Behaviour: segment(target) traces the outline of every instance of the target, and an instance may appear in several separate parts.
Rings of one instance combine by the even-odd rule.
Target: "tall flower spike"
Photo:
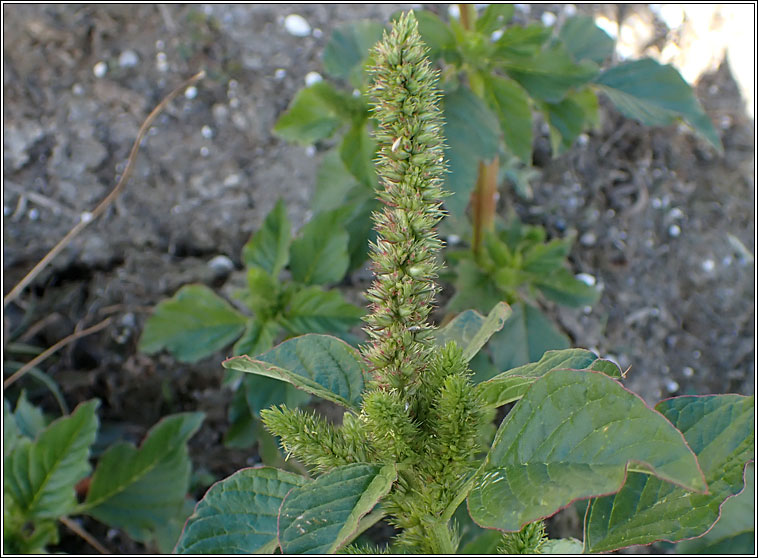
[[[439,268],[437,257],[442,244],[433,228],[444,215],[440,201],[443,195],[441,184],[445,169],[443,157],[442,120],[438,104],[440,94],[436,87],[438,72],[432,69],[418,31],[415,16],[410,12],[396,21],[390,34],[386,33],[374,51],[376,64],[373,70],[373,112],[378,124],[376,135],[379,147],[376,165],[380,183],[379,198],[386,206],[373,215],[378,237],[371,249],[375,279],[367,293],[371,312],[365,319],[370,343],[361,349],[373,369],[375,385],[382,389],[393,389],[403,393],[423,371],[432,344],[431,325],[427,322],[438,288],[435,282]]]

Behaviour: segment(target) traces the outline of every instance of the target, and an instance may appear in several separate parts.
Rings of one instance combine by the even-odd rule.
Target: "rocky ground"
[[[122,170],[141,121],[169,90],[203,67],[208,77],[169,105],[144,140],[133,177],[116,203],[72,243],[15,303],[4,310],[4,333],[23,331],[22,341],[46,348],[72,332],[113,316],[111,326],[72,345],[42,365],[72,404],[98,396],[104,425],[137,440],[165,413],[203,409],[208,419],[190,444],[195,467],[219,479],[254,459],[254,452],[232,451],[222,447],[229,393],[220,388],[219,358],[187,366],[165,355],[150,357],[137,353],[136,342],[151,307],[186,283],[199,282],[221,288],[230,281],[216,256],[225,256],[240,270],[240,249],[281,195],[296,226],[306,221],[320,152],[286,144],[270,130],[311,71],[322,72],[320,55],[333,27],[361,18],[386,19],[399,5],[54,5],[4,5],[3,289],[6,293],[66,232],[110,191]],[[603,298],[589,310],[555,309],[553,315],[577,346],[592,348],[630,370],[626,384],[650,402],[682,393],[754,393],[754,237],[755,233],[754,124],[745,111],[727,63],[700,78],[696,93],[722,136],[725,154],[716,154],[684,127],[647,128],[625,119],[604,102],[600,129],[582,137],[569,153],[551,160],[547,136],[536,139],[534,199],[526,202],[504,191],[503,207],[514,206],[525,221],[544,224],[552,234],[577,234],[571,262],[575,271],[591,274],[603,288]],[[91,529],[116,551],[141,551],[118,533],[100,533],[94,524]],[[32,400],[55,410],[54,400],[30,380]],[[309,25],[300,31],[285,26],[285,17],[297,12]],[[62,550],[86,552],[75,539],[64,537]],[[540,17],[550,6],[535,6],[528,17]]]

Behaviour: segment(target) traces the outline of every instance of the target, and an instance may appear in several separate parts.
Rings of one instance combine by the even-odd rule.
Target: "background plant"
[[[753,398],[734,395],[672,398],[658,404],[655,411],[620,385],[621,373],[617,366],[581,349],[550,351],[538,362],[510,370],[474,385],[467,364],[507,318],[508,306],[499,303],[487,318],[469,310],[437,332],[428,323],[428,302],[434,295],[439,244],[432,227],[439,219],[440,138],[434,81],[411,15],[395,21],[392,34],[376,47],[376,85],[380,172],[384,189],[379,197],[388,205],[375,219],[379,236],[371,251],[377,277],[368,295],[372,305],[367,322],[371,343],[359,353],[338,338],[313,334],[291,339],[256,358],[237,357],[224,362],[227,367],[285,381],[346,408],[341,427],[314,415],[282,406],[265,412],[266,425],[282,437],[283,447],[308,464],[317,478],[310,479],[268,467],[242,470],[214,486],[196,508],[177,545],[178,552],[252,552],[317,553],[338,551],[385,514],[402,530],[390,549],[451,554],[459,548],[458,533],[451,520],[465,499],[469,515],[483,528],[508,532],[497,544],[505,551],[595,552],[664,539],[675,540],[703,535],[717,519],[723,500],[743,490],[745,466],[754,452]],[[540,521],[578,499],[589,499],[584,541],[546,540]],[[488,422],[488,411],[514,402],[482,460],[476,433]]]
[[[87,515],[111,527],[121,529],[134,539],[144,543],[155,543],[161,552],[169,552],[178,538],[182,525],[195,503],[186,497],[190,488],[191,468],[186,442],[199,428],[203,419],[203,413],[180,413],[165,417],[150,430],[139,448],[123,440],[106,448],[98,437],[99,422],[96,411],[100,401],[92,400],[81,404],[69,415],[50,421],[39,407],[31,405],[22,391],[13,410],[8,399],[4,399],[3,423],[4,455],[4,488],[3,543],[8,553],[42,553],[59,540],[58,521],[83,537],[99,551],[106,551],[70,517]],[[95,456],[98,460],[93,472],[89,460]]]
[[[600,292],[569,274],[565,261],[567,249],[561,262],[554,261],[561,241],[545,244],[545,233],[531,227],[526,238],[515,241],[512,230],[520,230],[514,213],[505,224],[496,215],[498,186],[507,180],[519,195],[529,197],[534,130],[541,121],[548,126],[553,155],[565,152],[581,133],[598,125],[598,93],[604,93],[622,114],[648,125],[666,125],[681,119],[717,150],[721,150],[721,141],[690,88],[675,69],[648,58],[607,65],[616,44],[589,16],[570,16],[558,31],[541,23],[511,25],[513,5],[492,4],[478,14],[473,5],[460,4],[460,16],[445,23],[431,11],[418,11],[419,31],[430,49],[430,57],[442,70],[442,104],[449,170],[443,185],[452,194],[444,203],[450,215],[441,226],[447,238],[463,238],[467,247],[448,255],[452,271],[444,277],[460,293],[478,293],[477,300],[503,299],[514,303],[512,323],[495,336],[498,342],[515,335],[527,349],[519,354],[487,351],[495,369],[520,365],[539,358],[546,349],[568,348],[569,341],[540,310],[540,297],[572,307],[593,304]],[[300,91],[273,130],[286,140],[329,147],[317,176],[313,205],[318,212],[348,202],[358,209],[345,226],[356,239],[370,235],[365,214],[375,205],[371,192],[377,181],[371,163],[377,148],[369,133],[375,125],[366,107],[368,48],[380,37],[383,27],[379,22],[362,21],[336,28],[323,52],[324,69],[337,85],[322,80]],[[449,313],[463,308],[454,297]],[[522,267],[526,249],[530,251],[528,268]],[[354,261],[366,253],[364,248],[353,253]],[[515,248],[521,257],[503,257]],[[465,218],[468,206],[471,225]]]
[[[311,332],[334,333],[354,342],[348,330],[357,323],[364,311],[347,301],[338,290],[324,287],[342,280],[349,267],[350,239],[342,224],[350,207],[323,212],[302,227],[297,237],[293,239],[285,207],[281,199],[266,218],[260,230],[244,246],[242,256],[246,269],[247,288],[239,290],[234,296],[252,315],[242,313],[208,287],[198,284],[183,286],[172,298],[159,303],[146,323],[140,341],[140,350],[150,354],[166,349],[181,362],[195,362],[233,344],[233,355],[258,354],[271,348],[278,339]],[[273,380],[231,373],[226,380],[236,391],[229,413],[231,425],[224,441],[230,446],[247,447],[257,440],[272,447],[272,443],[258,426],[257,418],[261,409],[284,402],[294,406],[309,399],[292,387]],[[276,452],[261,451],[264,458],[280,461]],[[289,278],[281,280],[286,267],[289,271]]]

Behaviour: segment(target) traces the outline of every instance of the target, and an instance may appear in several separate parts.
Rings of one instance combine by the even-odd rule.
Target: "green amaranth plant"
[[[722,502],[743,489],[745,465],[753,456],[753,398],[733,395],[672,398],[651,408],[621,385],[622,374],[616,365],[582,349],[547,352],[538,362],[507,371],[485,382],[473,384],[468,363],[506,319],[509,307],[499,303],[486,318],[473,311],[464,312],[438,331],[427,320],[434,296],[440,244],[433,227],[441,217],[440,203],[443,166],[436,74],[429,65],[412,13],[399,18],[375,50],[374,91],[383,210],[374,215],[378,237],[371,250],[376,278],[368,294],[371,312],[366,319],[370,342],[359,352],[337,338],[312,334],[289,340],[255,358],[243,356],[226,360],[225,367],[282,380],[346,408],[339,426],[319,416],[283,406],[262,412],[266,427],[281,438],[284,449],[310,467],[313,479],[268,467],[244,469],[211,487],[188,521],[175,551],[182,553],[295,553],[375,552],[381,549],[350,544],[366,529],[384,517],[400,531],[386,550],[449,555],[459,550],[458,530],[452,517],[466,514],[487,530],[505,531],[492,542],[506,552],[595,552],[665,539],[673,541],[703,535],[718,518]],[[578,499],[589,499],[583,540],[547,540],[541,521]],[[490,443],[485,431],[494,409],[516,401]]]
[[[206,286],[198,284],[183,286],[172,298],[160,302],[147,322],[140,339],[139,349],[151,355],[165,349],[181,362],[196,362],[234,343],[233,355],[256,354],[269,350],[277,340],[312,332],[338,334],[349,340],[348,330],[359,323],[363,310],[346,301],[340,292],[324,286],[341,281],[348,269],[350,238],[341,223],[349,207],[321,213],[303,226],[298,236],[293,240],[285,206],[280,199],[258,230],[243,248],[242,258],[247,270],[247,287],[235,294],[253,315],[243,314]],[[236,391],[229,412],[231,427],[225,438],[225,444],[235,447],[248,447],[257,439],[262,445],[268,442],[265,431],[258,427],[259,410],[274,404],[286,403],[293,406],[306,400],[301,392],[281,382],[237,373],[226,380]],[[291,277],[282,281],[280,276],[288,263]],[[274,452],[270,460],[278,461],[278,455]],[[259,451],[265,458],[272,452]]]
[[[70,414],[49,423],[40,409],[30,404],[22,391],[13,411],[8,400],[4,399],[3,423],[4,471],[3,546],[7,553],[43,553],[59,541],[57,522],[77,529],[70,517],[87,515],[114,528],[123,529],[132,539],[145,543],[155,542],[162,552],[168,552],[176,542],[183,522],[191,511],[192,502],[186,499],[190,482],[191,465],[186,442],[197,431],[203,419],[203,413],[181,413],[165,417],[151,429],[138,449],[128,442],[116,442],[100,455],[93,474],[90,463],[99,426],[96,410],[99,402],[94,400],[81,404]]]
[[[600,93],[604,94],[621,113],[646,125],[661,126],[682,119],[715,149],[721,150],[720,138],[687,83],[674,68],[648,58],[609,63],[615,42],[586,15],[567,17],[559,29],[536,22],[513,24],[514,5],[492,4],[478,11],[473,4],[460,4],[460,15],[444,22],[433,11],[418,11],[419,32],[430,50],[429,58],[441,68],[442,107],[449,165],[443,186],[451,195],[444,201],[450,217],[441,224],[450,238],[460,237],[465,247],[446,254],[450,270],[441,278],[453,285],[458,296],[448,313],[470,306],[486,312],[494,297],[514,303],[511,323],[495,336],[492,343],[509,344],[514,337],[528,340],[524,349],[505,351],[486,349],[495,368],[504,369],[538,359],[546,349],[568,348],[570,340],[554,326],[540,308],[546,300],[579,307],[591,304],[600,296],[598,291],[570,274],[565,257],[571,244],[566,240],[540,241],[511,242],[511,231],[519,225],[512,216],[504,225],[496,214],[498,189],[507,181],[522,198],[531,196],[527,177],[536,174],[532,166],[535,121],[548,126],[553,155],[565,152],[583,132],[598,126]],[[361,21],[336,27],[324,51],[323,68],[338,86],[324,80],[300,90],[273,130],[288,141],[329,147],[317,176],[313,207],[318,212],[349,202],[360,207],[344,224],[353,238],[367,238],[370,223],[363,215],[373,206],[376,177],[372,163],[377,147],[369,132],[376,126],[367,108],[368,78],[363,66],[371,61],[367,51],[380,38],[383,26],[379,22]],[[565,244],[564,256],[556,260],[554,252],[541,261],[535,254],[551,252],[558,244]],[[527,269],[518,263],[518,251],[533,248],[532,254],[520,254],[531,260]],[[365,257],[365,239],[351,254],[352,262]],[[498,257],[507,249],[516,252],[515,257]],[[468,206],[470,220],[464,218]],[[492,257],[493,246],[499,255]]]

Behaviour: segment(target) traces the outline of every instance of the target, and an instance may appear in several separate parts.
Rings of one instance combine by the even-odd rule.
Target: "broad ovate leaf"
[[[151,317],[147,321],[139,343],[139,349],[151,355],[165,348],[181,362],[195,362],[222,349],[237,339],[245,328],[246,317],[206,286],[197,284],[184,286],[171,298],[163,301],[156,306]]]
[[[436,344],[443,346],[450,341],[455,341],[463,350],[463,357],[466,362],[470,361],[481,349],[494,334],[502,328],[505,321],[511,313],[510,308],[506,303],[501,302],[494,306],[486,318],[473,309],[461,313],[436,333]]]
[[[561,369],[574,369],[578,370],[588,368],[597,360],[597,356],[590,351],[582,349],[563,349],[565,350],[547,351],[539,361],[518,367],[502,373],[478,385],[477,389],[481,400],[488,406],[498,407],[519,399],[537,379],[554,370]]]
[[[197,505],[193,514],[189,517],[175,549],[178,554],[248,554],[259,553],[272,554],[277,547],[277,518],[282,501],[289,491],[308,482],[304,477],[270,467],[244,469],[213,485]]]
[[[169,522],[181,512],[188,488],[191,468],[186,442],[199,428],[204,417],[203,413],[181,413],[166,417],[156,424],[149,432],[139,449],[126,442],[120,442],[109,448],[102,456],[93,475],[87,497],[79,510],[111,526],[123,529],[133,538],[144,541],[152,537],[154,531]]]
[[[243,257],[246,267],[256,266],[266,271],[271,278],[276,278],[288,262],[291,237],[291,224],[288,218],[284,202],[280,199],[266,217],[260,229],[252,235],[250,239],[243,248]]]
[[[356,532],[361,518],[368,513],[390,490],[397,477],[397,472],[394,464],[382,465],[357,463],[339,467],[319,477],[314,481],[293,489],[285,498],[279,514],[279,540],[283,554],[318,554],[333,553],[350,541]]]
[[[446,153],[449,171],[445,176],[445,189],[452,194],[445,201],[445,205],[453,215],[459,217],[464,214],[477,178],[479,161],[490,161],[497,153],[499,138],[498,121],[484,102],[467,87],[461,86],[454,90],[445,92],[443,99],[444,121],[444,133],[448,149]]]
[[[339,92],[329,83],[321,81],[299,91],[293,100],[288,109],[279,119],[273,129],[276,134],[286,140],[308,145],[331,136],[342,124],[351,118],[349,108],[352,104],[351,98]]]
[[[336,290],[324,291],[321,287],[314,286],[301,289],[294,294],[286,311],[280,319],[281,324],[295,335],[311,332],[318,333],[337,332],[344,333],[357,324],[364,313],[362,309],[346,301],[340,292]]]
[[[223,367],[272,378],[287,382],[304,391],[355,410],[359,409],[364,382],[361,358],[357,350],[339,339],[327,335],[309,334],[288,340],[269,351],[255,358],[244,356],[230,358],[223,362]]]
[[[737,395],[679,397],[662,401],[655,408],[680,430],[697,457],[709,488],[709,494],[700,494],[647,475],[630,472],[623,489],[617,494],[600,498],[591,503],[585,537],[588,552],[600,552],[638,544],[648,544],[657,540],[674,541],[701,535],[709,529],[718,518],[723,501],[742,490],[745,463],[754,457],[754,398]]]
[[[74,486],[91,471],[89,462],[90,448],[94,442],[98,427],[98,420],[95,412],[99,402],[93,400],[79,405],[70,416],[59,418],[42,431],[34,442],[25,438],[17,442],[15,447],[4,460],[4,488],[6,496],[12,498],[14,506],[28,519],[58,518],[72,511],[76,505]]]
[[[613,53],[615,42],[606,32],[597,26],[591,16],[577,15],[567,19],[562,26],[558,35],[565,47],[576,61],[587,59],[600,64]]]
[[[363,66],[369,55],[370,48],[382,38],[383,26],[378,22],[367,20],[362,20],[342,25],[336,28],[332,33],[327,44],[324,49],[323,58],[324,68],[331,76],[348,80],[355,87],[360,87],[363,75]]]
[[[568,348],[570,344],[568,337],[556,329],[552,322],[537,308],[527,303],[519,302],[511,306],[512,314],[506,321],[502,330],[494,335],[489,345],[495,366],[501,370],[508,370],[532,362],[538,361],[546,351],[564,349]]]
[[[662,65],[649,57],[619,64],[602,72],[594,81],[625,116],[636,119],[646,125],[661,126],[673,123],[677,118],[681,118],[718,151],[723,152],[722,142],[712,123],[695,96],[693,90],[674,67],[670,65]]]
[[[530,164],[532,159],[532,144],[533,140],[532,123],[532,115],[528,97],[523,88],[513,80],[494,75],[484,77],[485,97],[489,106],[498,117],[500,128],[503,133],[506,146],[525,164]]]
[[[345,228],[345,222],[350,213],[344,207],[318,214],[310,221],[303,226],[298,237],[292,243],[290,249],[290,269],[295,280],[307,285],[333,283],[340,281],[344,277],[349,265],[349,254],[348,250],[349,240],[348,234]]]
[[[659,413],[648,407],[641,398],[625,389],[616,381],[599,372],[580,370],[553,370],[535,382],[502,423],[468,500],[470,515],[481,526],[516,532],[525,524],[552,515],[575,500],[617,492],[623,485],[628,469],[646,473],[704,494],[707,486],[694,454],[687,445],[681,433]]]

